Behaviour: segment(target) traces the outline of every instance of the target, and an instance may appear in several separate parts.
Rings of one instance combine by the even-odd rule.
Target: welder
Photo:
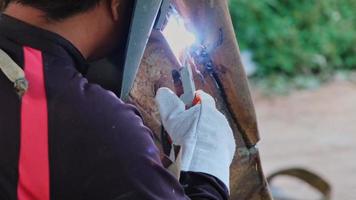
[[[229,169],[235,150],[235,143],[231,129],[224,115],[216,109],[214,99],[208,94],[202,91],[195,92],[201,102],[188,109],[173,92],[166,88],[159,89],[156,98],[163,124],[175,144],[182,146],[183,154],[180,180],[163,167],[158,149],[153,142],[152,133],[144,124],[140,115],[135,107],[125,103],[115,95],[98,85],[89,83],[85,77],[89,61],[96,60],[111,54],[114,49],[123,48],[128,35],[136,33],[127,31],[129,26],[133,30],[135,16],[142,14],[135,12],[140,5],[147,12],[156,12],[140,19],[145,24],[153,24],[158,12],[157,6],[149,3],[154,1],[113,0],[5,0],[6,8],[0,16],[0,63],[1,67],[0,76],[0,200],[42,200],[59,199],[63,200],[156,199],[229,199]],[[124,75],[135,75],[136,66],[124,69]],[[123,80],[131,80],[135,77],[124,77]],[[147,41],[147,34],[142,34],[143,39]],[[22,85],[17,80],[23,80]]]

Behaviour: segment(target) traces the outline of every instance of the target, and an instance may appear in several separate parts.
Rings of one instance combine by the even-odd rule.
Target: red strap
[[[50,200],[49,177],[49,165],[48,142],[48,116],[46,94],[45,89],[44,70],[43,66],[42,53],[39,51],[28,47],[24,47],[25,75],[29,82],[29,88],[22,98],[21,117],[21,134],[20,149],[19,172],[19,179],[17,191],[18,193],[18,200]]]

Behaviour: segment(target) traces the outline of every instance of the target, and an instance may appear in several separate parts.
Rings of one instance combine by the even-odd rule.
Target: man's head
[[[51,20],[62,20],[66,18],[82,12],[85,12],[89,10],[94,8],[98,5],[101,0],[4,0],[5,4],[7,4],[11,2],[34,7],[46,13],[46,17]]]
[[[7,7],[4,13],[19,19],[33,25],[59,34],[69,40],[88,58],[95,58],[104,56],[117,45],[123,44],[126,38],[132,11],[134,0],[1,0]]]

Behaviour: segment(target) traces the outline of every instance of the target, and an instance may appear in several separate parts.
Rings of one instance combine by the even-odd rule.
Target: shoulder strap
[[[25,92],[27,91],[28,87],[28,82],[25,77],[25,74],[22,68],[11,59],[9,55],[2,50],[0,48],[0,69],[11,82],[14,83],[14,87],[19,96],[22,97]]]

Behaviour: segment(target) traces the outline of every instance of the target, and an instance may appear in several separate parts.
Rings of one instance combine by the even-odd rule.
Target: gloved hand
[[[229,189],[229,168],[234,155],[236,146],[232,131],[225,116],[217,110],[214,99],[208,94],[202,91],[197,91],[196,95],[200,98],[201,102],[187,110],[183,102],[169,88],[162,88],[157,91],[156,99],[159,109],[163,125],[171,137],[174,144],[182,146],[182,171],[200,172],[210,174],[220,179]]]

